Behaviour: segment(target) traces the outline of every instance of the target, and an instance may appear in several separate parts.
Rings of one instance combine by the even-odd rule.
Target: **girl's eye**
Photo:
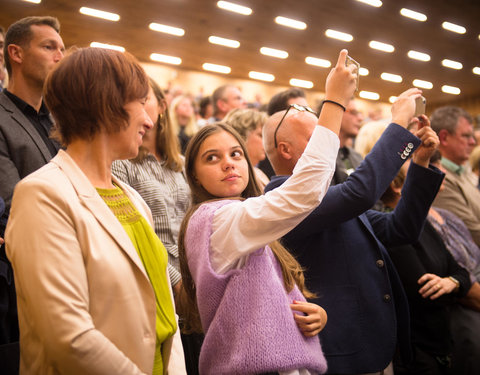
[[[211,154],[207,156],[206,159],[208,162],[215,161],[217,160],[217,156],[213,154]]]
[[[241,157],[243,156],[243,152],[239,150],[236,150],[232,152],[232,157]]]

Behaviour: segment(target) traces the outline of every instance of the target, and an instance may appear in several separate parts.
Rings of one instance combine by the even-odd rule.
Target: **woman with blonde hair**
[[[188,143],[191,138],[196,132],[198,130],[196,122],[195,113],[192,100],[189,96],[183,95],[179,95],[173,99],[170,105],[171,120],[173,128],[178,136],[182,154],[184,154]]]
[[[170,280],[175,292],[179,291],[181,278],[178,257],[178,235],[181,223],[190,203],[190,192],[183,169],[184,165],[183,157],[180,152],[179,142],[175,130],[170,121],[169,110],[167,106],[164,93],[154,81],[150,78],[149,91],[145,108],[154,125],[152,129],[146,132],[143,142],[139,149],[138,156],[130,160],[118,160],[113,163],[112,168],[114,175],[134,188],[142,197],[151,209],[153,218],[155,231],[167,250],[169,267]]]
[[[255,175],[258,183],[262,191],[269,181],[268,177],[257,167],[259,162],[265,159],[265,152],[262,139],[262,128],[268,117],[266,113],[251,109],[242,109],[238,108],[230,111],[223,120],[225,122],[232,126],[240,135],[245,142],[248,154],[250,158],[251,162],[254,167]]]

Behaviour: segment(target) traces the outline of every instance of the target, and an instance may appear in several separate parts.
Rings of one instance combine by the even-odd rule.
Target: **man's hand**
[[[318,334],[325,326],[327,322],[327,314],[325,310],[321,307],[315,304],[307,302],[298,301],[294,301],[290,306],[293,311],[297,311],[305,314],[306,315],[298,314],[294,313],[294,318],[301,332],[307,337],[312,337]]]
[[[419,120],[417,130],[412,133],[422,140],[422,142],[418,149],[413,153],[412,160],[415,163],[428,169],[430,158],[433,154],[437,148],[439,144],[439,139],[437,135],[430,126],[430,122],[427,116],[422,115],[418,118]]]
[[[391,109],[392,115],[392,122],[402,126],[406,129],[415,112],[415,99],[421,96],[422,91],[416,88],[412,88],[405,91],[398,96],[396,100],[393,104]]]
[[[424,299],[430,297],[431,300],[435,299],[445,294],[448,294],[454,291],[457,286],[452,280],[447,277],[442,278],[434,274],[426,273],[418,280],[418,284],[425,284],[418,290]]]

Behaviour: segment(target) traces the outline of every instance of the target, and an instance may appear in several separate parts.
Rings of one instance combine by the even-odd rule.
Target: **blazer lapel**
[[[53,157],[38,132],[33,125],[8,97],[4,93],[0,93],[0,104],[15,122],[24,129],[31,138],[38,148],[40,152],[44,158],[46,163]]]
[[[81,170],[65,151],[60,150],[56,157],[51,161],[60,167],[70,180],[77,193],[80,200],[87,209],[94,215],[98,222],[111,237],[116,241],[119,246],[130,258],[148,279],[145,269],[135,248],[121,224],[99,195],[95,188]]]

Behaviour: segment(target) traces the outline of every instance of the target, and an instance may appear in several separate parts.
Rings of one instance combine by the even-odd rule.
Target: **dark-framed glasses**
[[[278,124],[274,133],[274,144],[276,149],[278,147],[277,140],[277,134],[278,130],[285,118],[290,109],[293,108],[300,112],[309,112],[313,114],[318,118],[318,114],[312,109],[310,107],[297,104],[294,103],[289,105],[286,111]]]

